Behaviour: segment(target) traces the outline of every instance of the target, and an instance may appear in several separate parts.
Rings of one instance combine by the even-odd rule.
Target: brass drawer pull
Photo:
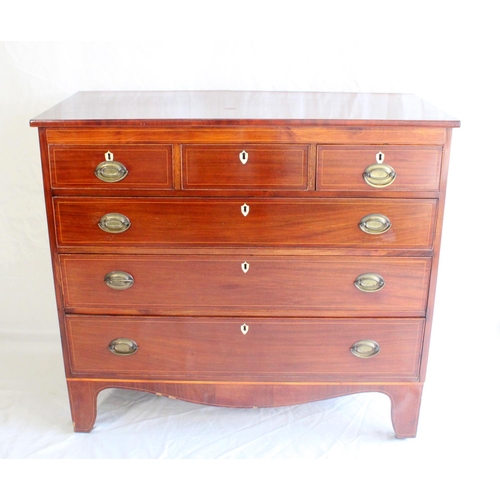
[[[396,174],[393,167],[384,163],[384,158],[385,156],[381,151],[376,154],[376,163],[370,165],[364,170],[363,177],[366,183],[371,186],[377,188],[383,188],[392,184],[396,178]]]
[[[112,340],[108,346],[108,348],[112,353],[117,355],[124,356],[131,355],[137,352],[138,346],[136,342],[130,339],[126,338],[118,338],[113,340]]]
[[[112,271],[106,275],[104,280],[107,286],[115,290],[124,290],[129,288],[134,285],[134,279],[132,275],[126,272],[122,271]]]
[[[380,348],[379,344],[375,341],[371,340],[361,340],[356,342],[351,346],[350,350],[353,355],[360,358],[369,358],[375,356],[380,352]]]
[[[127,176],[128,172],[127,168],[121,163],[113,160],[113,153],[108,151],[105,155],[105,161],[97,165],[94,172],[97,177],[102,181],[110,183],[118,182],[122,180]]]
[[[379,214],[369,214],[361,219],[359,223],[359,228],[363,231],[368,234],[382,234],[386,232],[391,228],[391,224],[390,220],[386,216]]]
[[[396,178],[396,174],[394,168],[389,165],[385,164],[373,164],[365,168],[363,175],[363,177],[366,183],[371,186],[377,188],[383,188],[388,186],[392,184]]]
[[[385,282],[381,276],[375,273],[364,273],[366,274],[359,275],[354,282],[354,284],[360,291],[365,292],[377,292],[381,290],[385,286]]]
[[[109,213],[103,216],[102,216],[98,224],[101,229],[106,232],[111,233],[121,233],[126,231],[130,228],[131,224],[130,220],[124,215],[119,213]]]

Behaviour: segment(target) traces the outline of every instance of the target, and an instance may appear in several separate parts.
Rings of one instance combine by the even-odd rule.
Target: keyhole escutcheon
[[[240,152],[239,157],[240,160],[242,164],[246,164],[248,160],[249,154],[244,150]]]

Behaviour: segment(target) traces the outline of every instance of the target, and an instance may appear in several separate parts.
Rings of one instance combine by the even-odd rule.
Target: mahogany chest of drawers
[[[205,404],[238,407],[261,407],[296,404],[371,390],[387,394],[391,398],[393,426],[397,437],[415,437],[430,338],[451,134],[460,123],[412,95],[278,92],[80,92],[31,121],[39,133],[51,250],[67,381],[75,431],[90,431],[95,423],[97,394],[108,387],[134,389]]]

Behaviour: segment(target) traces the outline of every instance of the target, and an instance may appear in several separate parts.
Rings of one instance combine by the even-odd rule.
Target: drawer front
[[[393,320],[389,319],[329,320],[314,319],[194,318],[140,318],[77,316],[67,316],[66,321],[71,372],[78,376],[133,377],[149,378],[162,377],[196,380],[296,380],[417,380],[422,340],[423,320],[415,319]],[[353,355],[351,349],[358,341],[372,341],[364,350],[367,355],[374,354],[379,346],[378,354],[364,358]],[[121,341],[112,344],[118,352],[135,352],[131,354],[114,354],[108,347],[115,339],[128,339],[129,343]]]
[[[353,190],[418,191],[439,190],[442,148],[431,146],[427,147],[365,146],[358,146],[354,147],[322,145],[318,147],[318,156],[317,189],[322,190],[335,190],[346,191]]]
[[[121,256],[61,255],[61,265],[66,310],[79,313],[199,315],[207,316],[232,315],[326,316],[330,317],[347,316],[423,316],[425,312],[431,264],[431,258],[368,258],[311,256],[307,257],[249,256],[240,258],[220,256]],[[119,284],[125,280],[124,289],[112,289],[114,278]],[[117,271],[121,272],[118,277],[108,274]]]
[[[54,199],[57,227],[57,238],[59,246],[104,246],[131,247],[228,246],[239,247],[258,246],[352,248],[397,249],[431,249],[434,233],[436,209],[436,200],[384,200],[380,199],[336,200],[307,200],[282,199],[266,200],[244,199],[221,199],[217,200],[185,199],[75,198],[66,197]],[[112,213],[119,213],[131,223],[129,228],[117,234],[107,232],[98,227],[102,217]],[[375,215],[384,215],[390,223],[390,228],[382,234],[369,234],[359,228],[364,217]]]
[[[49,151],[51,182],[53,188],[97,188],[110,189],[155,188],[172,189],[172,147],[168,145],[120,145],[86,146],[49,145]],[[96,169],[101,165],[101,177],[108,180],[102,180],[96,174]],[[117,171],[116,162],[122,165],[125,170]]]
[[[182,189],[262,189],[285,190],[306,190],[308,177],[308,145],[268,145],[182,145]]]

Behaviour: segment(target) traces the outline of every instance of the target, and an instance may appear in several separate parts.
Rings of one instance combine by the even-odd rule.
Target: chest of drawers
[[[97,393],[106,388],[134,389],[205,404],[239,407],[290,405],[361,392],[383,392],[391,398],[393,427],[397,437],[415,437],[430,339],[451,132],[459,123],[412,95],[260,92],[79,92],[31,121],[39,133],[51,251],[67,381],[75,431],[90,431],[95,424]]]

